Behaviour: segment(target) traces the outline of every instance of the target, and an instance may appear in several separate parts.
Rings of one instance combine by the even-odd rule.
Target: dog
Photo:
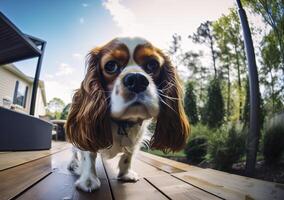
[[[118,154],[122,153],[118,166],[119,170],[118,179],[122,181],[128,181],[135,182],[139,180],[138,175],[131,168],[131,163],[135,154],[139,149],[145,135],[149,135],[148,126],[153,118],[156,121],[154,133],[150,136],[149,143],[152,148],[164,151],[177,151],[183,148],[187,140],[190,131],[190,127],[183,106],[183,93],[181,84],[178,77],[176,69],[172,64],[169,58],[159,49],[143,38],[135,37],[123,37],[114,39],[102,46],[92,49],[87,56],[87,71],[79,89],[74,94],[66,125],[66,134],[69,140],[78,150],[74,149],[72,159],[69,165],[69,169],[80,176],[75,184],[77,188],[87,192],[90,192],[100,187],[100,181],[96,175],[95,162],[98,152],[105,158],[112,158]],[[78,152],[80,156],[79,160]]]

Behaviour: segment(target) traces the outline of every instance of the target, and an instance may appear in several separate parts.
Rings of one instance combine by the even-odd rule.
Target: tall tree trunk
[[[218,77],[217,76],[217,74],[216,61],[214,48],[213,37],[210,35],[209,34],[210,44],[211,54],[213,63],[214,71],[214,78]]]
[[[271,80],[271,91],[272,103],[272,107],[273,115],[275,112],[275,96],[274,85],[274,81],[273,77],[272,70],[273,69],[269,68],[269,72]]]
[[[231,89],[230,74],[229,65],[227,65],[227,77],[228,75],[227,79],[228,77],[227,82],[227,92],[228,90],[227,99],[227,121],[229,121],[230,113],[230,107],[231,97],[230,99],[231,95]]]
[[[239,53],[237,49],[236,44],[235,45],[234,49],[235,47],[236,61],[237,66],[238,80],[238,86],[239,102],[239,120],[241,120],[242,116],[242,93],[241,95],[242,90],[241,79],[240,64],[239,57]]]

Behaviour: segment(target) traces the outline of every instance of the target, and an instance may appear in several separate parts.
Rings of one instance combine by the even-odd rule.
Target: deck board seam
[[[48,157],[66,150],[71,147],[67,147],[63,149],[60,149],[59,151],[52,153],[48,155],[45,155],[41,157],[31,160],[29,160],[29,161],[14,165],[15,166],[8,167],[4,169],[0,169],[0,173],[6,170],[21,166],[26,164],[32,162]]]
[[[170,173],[171,176],[183,182],[192,186],[205,192],[210,194],[223,200],[227,200],[226,199],[217,195],[202,188],[197,186],[182,179],[171,174]]]
[[[161,171],[162,171],[179,180],[194,187],[207,193],[217,197],[221,199],[225,200],[225,199],[215,194],[208,191],[197,186],[187,182],[175,176],[171,173],[167,171],[156,166],[155,165],[145,161],[142,158],[141,160],[138,156],[138,159],[146,164],[150,165]],[[148,182],[152,185],[156,188],[158,188],[153,185],[153,184],[150,183],[150,181],[145,178],[147,182]],[[185,172],[187,171],[182,170]]]
[[[107,179],[106,179],[109,186],[109,187],[111,194],[111,198],[114,200],[115,200],[114,192],[113,191],[110,181],[108,173],[105,166],[104,159],[101,157],[100,156],[102,163],[102,165],[104,169]]]
[[[172,198],[171,198],[156,186],[152,183],[149,181],[151,180],[149,180],[145,177],[143,177],[144,181],[145,179],[146,181],[147,182],[153,187],[166,197],[167,199],[172,200]]]
[[[52,171],[50,172],[38,180],[36,181],[28,187],[23,190],[14,196],[15,197],[10,198],[11,200],[15,200],[23,194],[30,189],[43,180],[47,177],[51,175],[53,173]]]

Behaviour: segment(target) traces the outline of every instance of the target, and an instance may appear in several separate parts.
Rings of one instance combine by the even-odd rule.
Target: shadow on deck
[[[123,183],[116,180],[118,158],[106,161],[99,156],[97,160],[97,172],[101,182],[101,188],[93,193],[85,193],[77,190],[74,186],[77,177],[69,172],[66,167],[71,157],[71,145],[63,142],[54,142],[51,150],[27,152],[0,152],[0,200],[13,199],[28,199],[59,200],[78,199],[82,200],[93,199],[100,199],[104,200],[113,199],[119,199],[123,200],[128,199],[134,200],[141,199],[199,199],[203,200],[208,199],[261,199],[265,200],[276,199],[284,199],[284,185],[238,176],[210,169],[204,169],[188,165],[142,152],[139,152],[133,164],[133,168],[140,176],[140,180],[136,183]]]

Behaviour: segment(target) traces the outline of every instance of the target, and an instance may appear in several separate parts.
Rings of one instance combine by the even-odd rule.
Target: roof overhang
[[[4,14],[0,12],[0,65],[2,65],[22,60],[35,57],[39,57],[42,53],[40,49],[37,46],[41,45],[44,41],[34,37],[27,35],[23,34]]]

